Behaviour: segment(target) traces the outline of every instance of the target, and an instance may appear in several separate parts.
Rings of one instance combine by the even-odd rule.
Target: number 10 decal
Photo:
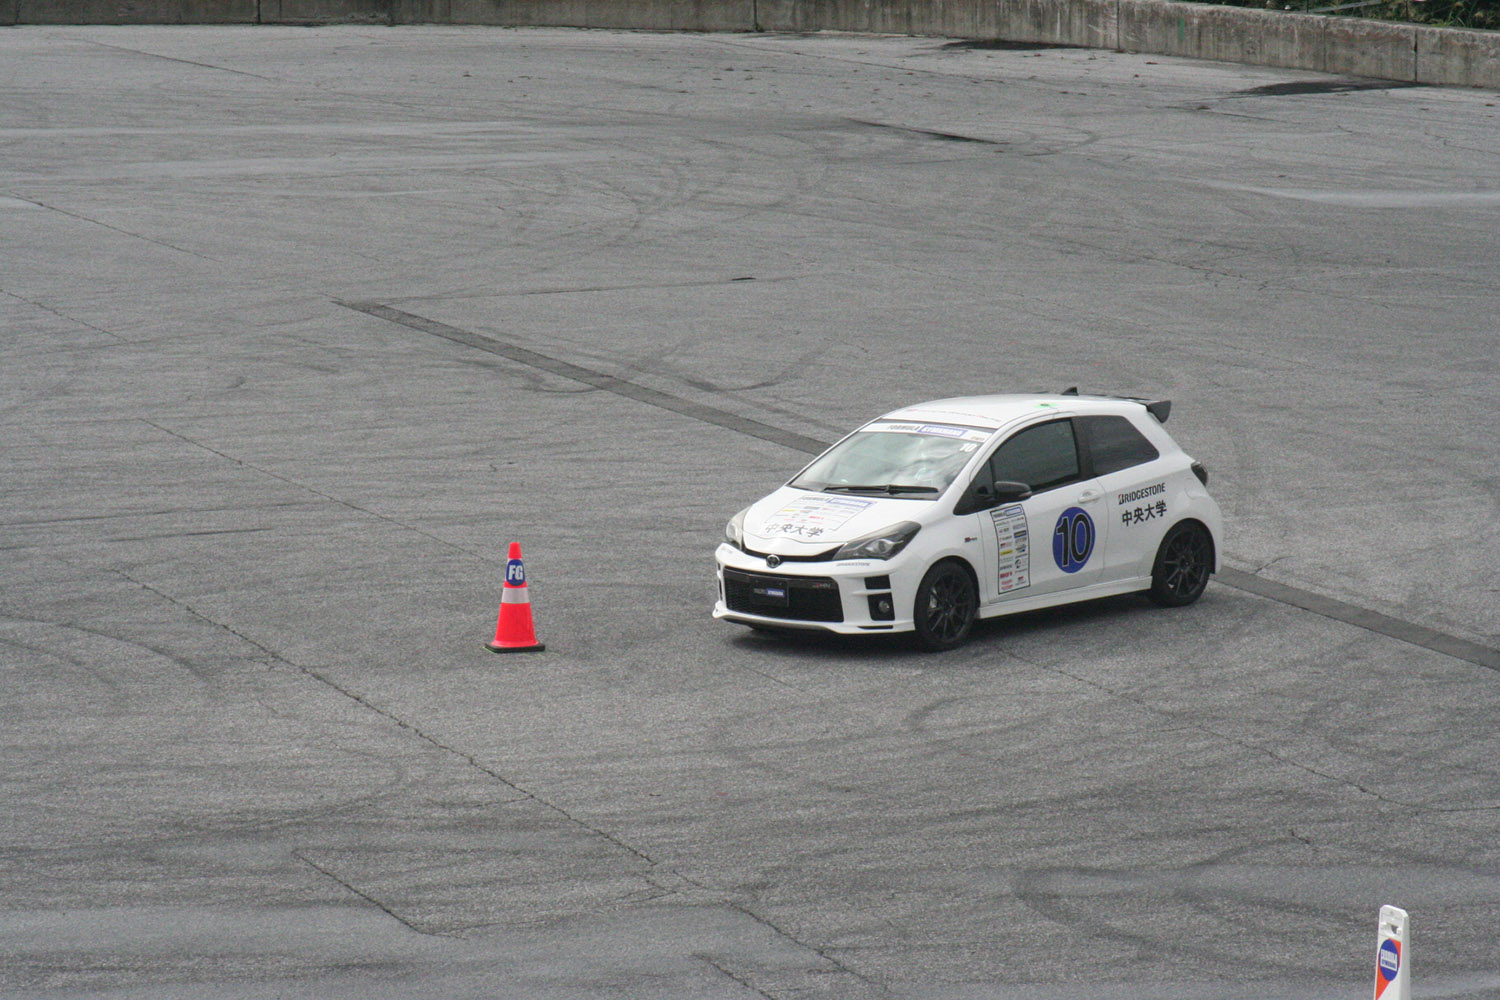
[[[1095,527],[1087,512],[1076,506],[1065,510],[1057,522],[1053,535],[1053,551],[1056,564],[1066,573],[1075,573],[1082,569],[1088,560],[1095,543]]]

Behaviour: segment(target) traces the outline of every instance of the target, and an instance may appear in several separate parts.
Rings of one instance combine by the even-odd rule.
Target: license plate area
[[[770,607],[784,608],[789,606],[789,593],[790,589],[788,581],[757,581],[751,585],[751,596],[754,603]]]

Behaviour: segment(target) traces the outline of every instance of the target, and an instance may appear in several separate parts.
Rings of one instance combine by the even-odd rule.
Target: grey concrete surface
[[[727,516],[796,470],[800,448],[891,406],[940,395],[1063,385],[1173,397],[1172,431],[1211,471],[1235,571],[1493,650],[1500,642],[1497,338],[1500,153],[1494,96],[1077,50],[976,50],[932,40],[353,28],[34,28],[0,32],[0,667],[0,994],[9,997],[538,997],[1351,998],[1369,995],[1378,905],[1411,911],[1416,996],[1500,998],[1500,673],[1221,582],[1194,608],[1163,613],[1132,597],[990,625],[963,651],[927,657],[900,645],[765,639],[710,621],[711,552]],[[497,658],[486,651],[510,540],[523,542],[543,655]]]

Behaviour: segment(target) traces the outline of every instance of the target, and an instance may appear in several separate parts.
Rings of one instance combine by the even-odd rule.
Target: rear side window
[[[1100,476],[1155,460],[1159,457],[1159,452],[1135,427],[1127,418],[1118,416],[1087,416],[1075,419],[1087,441],[1092,455],[1094,476]]]
[[[1080,476],[1076,443],[1070,420],[1060,420],[1022,430],[999,447],[990,460],[990,468],[994,481],[1012,481],[1025,483],[1034,494],[1077,480]]]

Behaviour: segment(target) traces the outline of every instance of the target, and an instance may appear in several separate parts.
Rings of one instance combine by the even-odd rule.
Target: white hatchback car
[[[1206,490],[1207,474],[1163,429],[1171,402],[1079,394],[1070,390],[1056,395],[999,395],[938,400],[896,410],[861,427],[827,450],[780,489],[735,515],[716,554],[720,590],[713,616],[760,629],[813,629],[849,634],[913,632],[931,650],[951,649],[966,640],[976,619],[1142,590],[1160,605],[1177,606],[1195,602],[1218,567],[1222,533],[1221,510]]]

